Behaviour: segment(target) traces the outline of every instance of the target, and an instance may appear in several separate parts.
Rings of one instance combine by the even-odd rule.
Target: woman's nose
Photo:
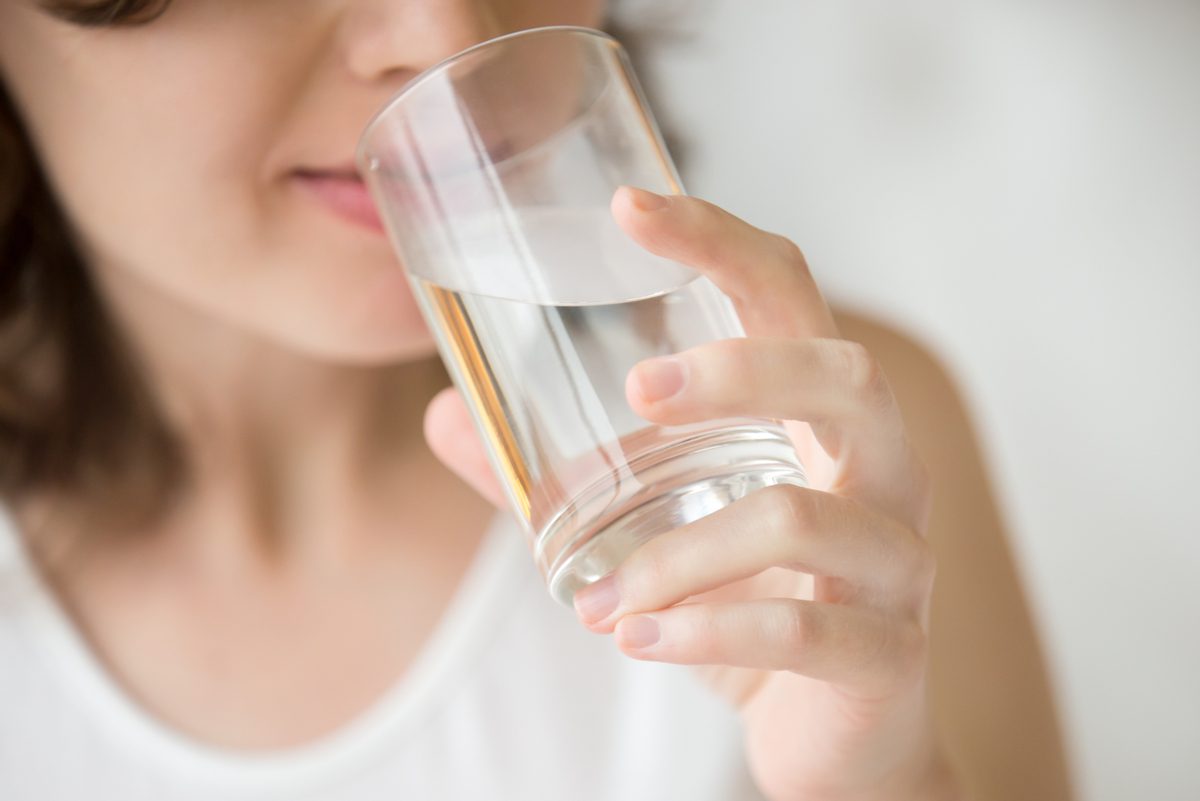
[[[349,0],[339,33],[346,66],[356,77],[365,82],[374,82],[398,77],[406,79],[463,49],[504,32],[493,0]]]

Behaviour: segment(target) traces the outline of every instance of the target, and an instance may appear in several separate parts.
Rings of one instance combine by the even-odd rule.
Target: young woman
[[[591,798],[946,799],[963,797],[927,705],[928,624],[935,562],[928,541],[930,487],[880,365],[864,346],[843,339],[796,246],[701,200],[618,191],[612,213],[642,246],[701,269],[734,300],[749,338],[688,350],[674,364],[638,365],[629,378],[628,401],[646,419],[667,424],[743,413],[789,419],[815,489],[771,488],[652,543],[576,600],[576,620],[549,599],[502,498],[386,240],[337,199],[360,191],[350,156],[368,116],[414,74],[463,47],[510,30],[553,24],[604,25],[602,0],[107,0],[3,0],[0,4],[0,482],[0,798]]]

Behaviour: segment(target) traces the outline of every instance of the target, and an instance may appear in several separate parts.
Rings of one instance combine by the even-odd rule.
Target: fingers
[[[732,338],[708,343],[668,357],[640,362],[627,375],[626,396],[633,411],[650,421],[668,426],[726,417],[752,416],[808,422],[822,450],[835,461],[831,488],[897,516],[906,523],[921,529],[928,505],[923,468],[911,446],[900,410],[882,369],[868,351],[857,343],[837,339]],[[669,375],[672,361],[678,373],[673,381]]]
[[[784,419],[831,423],[855,434],[896,437],[905,429],[894,397],[880,367],[862,346],[845,340],[827,339],[738,338],[711,342],[668,357],[637,363],[627,378],[627,398],[636,411],[662,424],[679,424],[727,416],[755,415]],[[663,379],[665,362],[669,360],[677,361],[681,380],[668,386]],[[662,396],[663,389],[674,389],[674,393]]]
[[[919,606],[933,580],[934,566],[932,552],[924,538],[897,522],[847,498],[790,485],[778,485],[759,490],[726,507],[685,526],[657,535],[629,555],[612,575],[576,593],[575,606],[583,622],[596,633],[609,633],[624,615],[664,609],[699,594],[754,575],[772,567],[782,567],[816,575],[840,578],[874,598],[878,606]]]
[[[856,342],[817,346],[806,353],[816,366],[832,369],[803,382],[806,363],[789,361],[794,353],[781,344],[762,351],[722,352],[711,354],[724,367],[690,359],[685,365],[685,385],[696,382],[716,394],[704,397],[715,405],[741,409],[739,414],[797,420],[797,446],[825,489],[847,493],[903,517],[906,523],[921,524],[928,513],[928,491],[923,467],[910,446],[887,382],[874,359]],[[749,339],[840,339],[836,325],[799,249],[786,238],[758,229],[704,200],[680,195],[665,197],[624,186],[613,195],[612,208],[615,219],[634,240],[653,253],[692,266],[713,281],[731,299]],[[655,422],[708,419],[719,416],[697,396],[681,395],[668,402],[654,402],[640,395],[642,378],[651,378],[649,368],[642,365],[627,390],[630,404],[641,415]],[[802,405],[814,389],[832,402],[811,410]],[[817,419],[823,411],[843,412],[842,418]],[[739,365],[735,358],[760,355],[752,364]],[[670,389],[669,376],[659,375],[658,387]],[[770,409],[787,408],[793,403],[801,406],[781,415]],[[834,382],[821,387],[819,380],[833,377]]]
[[[615,631],[615,641],[624,653],[635,658],[684,664],[717,664],[771,670],[784,670],[838,685],[865,698],[883,698],[922,675],[927,641],[918,620],[888,615],[878,610],[793,599],[776,598],[723,604],[685,604],[649,615],[630,616],[621,620]]]
[[[482,495],[502,510],[510,508],[507,497],[491,466],[460,393],[455,388],[447,388],[438,393],[427,406],[424,419],[424,433],[431,451],[450,469]]]
[[[635,241],[654,254],[691,266],[707,276],[731,299],[748,336],[809,337],[838,337],[838,332],[831,313],[814,282],[800,249],[787,238],[758,229],[712,204],[699,199],[681,195],[665,197],[630,187],[621,187],[612,198],[612,213],[619,224]]]
[[[732,417],[785,419],[800,448],[832,457],[825,493],[789,486],[766,488],[684,527],[657,536],[632,553],[613,574],[576,594],[576,610],[594,632],[615,632],[617,644],[631,656],[664,661],[790,671],[882,697],[899,681],[919,678],[924,662],[923,616],[935,569],[931,548],[920,535],[929,504],[925,471],[911,448],[896,401],[879,366],[860,345],[843,341],[799,249],[789,240],[754,227],[707,202],[684,196],[662,197],[624,186],[613,196],[612,211],[617,222],[637,243],[655,254],[696,268],[730,298],[749,338],[710,343],[635,366],[627,378],[626,395],[633,410],[652,422],[669,425]],[[728,603],[698,598],[774,568],[783,568],[829,578],[838,591],[815,595],[822,603],[792,598],[764,598]]]

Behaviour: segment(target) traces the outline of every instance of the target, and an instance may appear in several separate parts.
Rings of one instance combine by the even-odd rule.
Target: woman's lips
[[[303,170],[297,170],[291,175],[298,185],[320,202],[328,209],[344,219],[381,234],[385,231],[374,203],[362,180],[355,174],[338,173]]]

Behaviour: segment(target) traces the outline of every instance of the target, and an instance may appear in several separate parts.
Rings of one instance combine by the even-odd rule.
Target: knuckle
[[[758,494],[763,496],[762,500],[767,506],[766,519],[773,530],[781,533],[790,540],[802,537],[812,530],[816,523],[817,513],[814,493],[790,484],[779,484],[761,489]]]
[[[873,640],[861,643],[862,652],[858,660],[856,673],[859,679],[875,693],[890,695],[898,689],[910,686],[918,681],[924,675],[927,658],[928,642],[925,630],[913,619],[888,619],[881,622],[883,628]]]
[[[843,341],[840,347],[849,385],[855,392],[861,394],[871,391],[879,383],[881,371],[877,362],[868,349],[863,345],[857,342]]]
[[[782,260],[795,271],[805,275],[809,274],[809,266],[805,255],[799,245],[787,237],[776,234],[772,234],[775,244],[781,255]]]
[[[801,653],[818,647],[823,637],[820,617],[807,602],[796,600],[782,600],[776,624],[779,630],[773,633],[775,639],[782,644],[785,651],[791,653]]]
[[[911,546],[908,550],[910,555],[908,560],[907,571],[911,584],[924,595],[931,591],[937,570],[937,561],[934,549],[928,541],[915,532],[911,532]]]
[[[853,396],[873,407],[880,405],[888,397],[889,392],[885,375],[878,361],[865,346],[856,342],[842,341],[840,345],[840,353],[849,389]]]
[[[660,593],[670,583],[672,558],[666,540],[660,537],[651,540],[633,552],[620,568],[618,581],[623,606],[636,607]]]
[[[704,222],[713,222],[733,215],[715,203],[704,198],[691,195],[685,194],[674,196],[675,200],[689,205]]]

